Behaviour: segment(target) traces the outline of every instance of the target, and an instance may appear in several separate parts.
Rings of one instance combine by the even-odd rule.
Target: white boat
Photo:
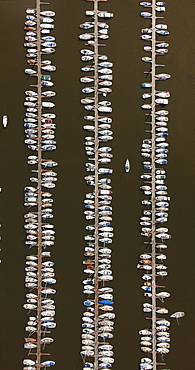
[[[155,95],[161,98],[166,98],[170,97],[170,92],[169,91],[165,92],[167,91],[164,91],[160,92],[155,92]]]
[[[55,84],[51,81],[41,81],[41,85],[44,86],[45,86],[49,87],[50,85],[50,87],[54,85]]]
[[[185,312],[180,311],[182,312],[179,311],[177,312],[176,312],[171,315],[170,314],[170,318],[174,318],[177,319],[181,318],[185,316]]]
[[[168,43],[162,42],[157,44],[156,43],[156,47],[162,48],[166,48],[170,45]]]
[[[158,24],[157,23],[156,28],[159,29],[167,30],[168,26],[165,24]]]
[[[114,15],[115,14],[105,11],[98,11],[98,17],[101,18],[112,18]],[[87,11],[86,12],[87,14]]]
[[[151,2],[140,2],[140,5],[146,7],[151,7]]]
[[[166,105],[170,102],[169,101],[168,99],[161,98],[157,98],[156,100],[155,98],[155,103],[162,105]]]
[[[145,46],[143,47],[144,51],[150,51],[148,52],[152,51],[152,47],[150,46]]]
[[[107,80],[100,82],[98,82],[98,85],[103,86],[111,86],[112,84],[112,82]]]
[[[55,13],[56,12],[47,10],[45,11],[40,12],[41,15],[48,17],[55,16]]]
[[[159,48],[161,49],[157,49],[154,51],[158,54],[159,54],[163,55],[168,53],[168,49],[164,48]]]
[[[144,34],[140,36],[142,38],[140,39],[147,40],[151,40],[152,38],[152,36],[147,34]]]
[[[124,166],[125,171],[127,174],[130,170],[130,163],[129,159],[126,159]]]
[[[81,51],[81,54],[86,55],[94,55],[94,51],[92,51],[88,49],[81,49],[80,53]]]
[[[3,115],[2,120],[2,124],[5,129],[8,123],[8,119],[7,115]]]
[[[44,65],[46,66],[42,66],[41,69],[44,69],[42,70],[47,71],[52,72],[56,70],[56,67],[52,65]]]
[[[107,106],[100,106],[99,108],[98,106],[98,111],[101,112],[108,113],[112,112],[112,108]]]
[[[54,103],[50,102],[42,102],[42,107],[45,108],[52,108],[56,105]]]
[[[163,12],[167,9],[163,6],[158,6],[154,9],[158,12]]]
[[[141,11],[140,16],[148,18],[146,17],[152,17],[152,13],[148,12],[142,12]]]
[[[42,51],[43,53],[50,54],[55,52],[55,49],[53,48],[43,48]]]
[[[85,33],[80,35],[79,34],[79,39],[84,40],[89,40],[95,37],[94,36],[94,35],[89,33]]]
[[[40,28],[50,29],[54,29],[54,25],[49,23],[41,23],[40,26]]]
[[[32,69],[25,69],[25,73],[30,75],[34,74],[38,74],[36,73],[38,72]]]
[[[55,41],[55,37],[51,36],[45,36],[41,38],[41,40],[46,41]],[[45,61],[42,61],[43,64]]]
[[[151,62],[152,60],[152,58],[150,57],[142,57],[142,59],[141,57],[142,61],[147,62]]]
[[[112,74],[112,69],[108,68],[100,68],[99,70],[98,68],[98,73],[105,74]]]
[[[171,76],[170,74],[161,73],[156,75],[155,74],[155,78],[162,80],[165,80],[172,77]]]
[[[153,33],[152,32],[152,29],[150,28],[143,28],[145,29],[141,29],[141,33],[144,34],[144,33],[149,34]]]

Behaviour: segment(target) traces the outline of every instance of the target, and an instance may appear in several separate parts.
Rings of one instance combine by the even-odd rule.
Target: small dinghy
[[[125,168],[125,172],[128,173],[130,170],[130,163],[129,159],[126,159],[124,167]]]

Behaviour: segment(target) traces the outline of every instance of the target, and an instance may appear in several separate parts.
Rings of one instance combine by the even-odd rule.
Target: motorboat
[[[41,85],[45,87],[50,87],[54,85],[55,84],[51,81],[41,81]]]
[[[110,113],[112,112],[112,108],[107,106],[99,106],[98,109],[99,112]]]
[[[94,88],[83,88],[82,91],[84,93],[90,93],[94,92]]]
[[[148,12],[142,12],[141,11],[140,16],[145,18],[152,17],[152,13]]]
[[[157,43],[156,46],[157,47],[162,48],[166,48],[170,45],[168,43],[162,42],[161,43]]]
[[[79,25],[79,27],[83,29],[89,29],[94,27],[94,26],[93,22],[85,22]]]
[[[140,2],[140,5],[146,7],[151,7],[151,2]]]
[[[142,83],[141,86],[143,88],[148,88],[152,87],[152,83]]]
[[[157,96],[161,98],[166,98],[170,97],[170,93],[168,90],[167,92],[165,91],[160,92],[159,90],[159,92],[155,92],[155,96]]]
[[[54,25],[48,22],[44,23],[42,23],[40,24],[40,28],[49,29],[54,29]],[[47,19],[45,18],[44,18],[45,20]],[[43,20],[44,19],[40,20],[43,21]]]
[[[112,82],[107,80],[103,80],[105,81],[98,82],[98,85],[103,86],[111,86],[112,84]]]
[[[141,33],[144,34],[144,33],[149,34],[153,33],[152,32],[152,29],[150,28],[143,28],[145,29],[141,29]]]
[[[42,102],[42,107],[45,108],[52,108],[56,105],[54,103],[50,102]]]
[[[55,49],[53,48],[43,48],[42,51],[43,53],[50,54],[55,52]]]
[[[38,72],[32,69],[25,69],[25,73],[30,75],[34,74],[38,74],[36,73]]]
[[[152,47],[150,46],[144,46],[143,49],[145,51],[151,52],[152,51]]]
[[[157,12],[164,12],[166,10],[165,6],[156,6],[155,9]]]
[[[168,53],[168,49],[164,48],[158,48],[160,49],[156,49],[155,51],[157,54],[164,55]]]
[[[46,66],[42,66],[41,69],[44,69],[42,70],[47,71],[52,72],[56,70],[56,67],[52,65],[44,65]]]
[[[112,119],[108,117],[105,117],[99,116],[98,119],[99,122],[108,123],[112,123]]]
[[[148,57],[142,57],[142,59],[141,57],[142,61],[147,62],[151,62],[152,60],[152,58]]]
[[[185,316],[185,312],[179,311],[177,312],[176,312],[170,315],[170,318],[178,319],[184,317]]]
[[[47,41],[51,41],[49,42],[54,41],[55,41],[55,37],[51,36],[45,36],[40,38],[42,39],[40,40]],[[41,61],[42,64],[46,62],[45,61]],[[48,63],[49,64],[52,62]]]
[[[94,51],[92,51],[88,49],[81,49],[80,53],[81,51],[81,54],[86,55],[91,55],[91,56],[95,54]]]
[[[98,73],[105,74],[112,74],[112,69],[108,68],[104,67],[106,68],[100,68],[98,69]]]
[[[55,365],[55,361],[47,360],[49,361],[45,361],[41,363],[41,366],[44,367],[49,367]]]
[[[93,38],[94,38],[94,34],[86,33],[79,35],[79,39],[82,40],[89,40]]]
[[[146,40],[151,40],[152,38],[152,36],[147,34],[144,34],[140,36],[141,39]]]
[[[167,30],[168,26],[165,24],[156,24],[156,28],[159,29],[163,30]]]
[[[46,47],[53,48],[57,46],[57,44],[53,41],[46,41],[42,43],[41,46],[45,47],[48,48]]]
[[[107,94],[112,92],[112,89],[110,88],[99,88],[98,91],[100,93],[104,96],[108,95]]]
[[[165,80],[171,78],[171,75],[169,74],[161,73],[156,75],[155,74],[155,78],[156,78],[160,80]]]

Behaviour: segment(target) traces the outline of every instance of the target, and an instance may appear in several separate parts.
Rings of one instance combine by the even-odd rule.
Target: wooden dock
[[[98,201],[98,182],[99,178],[98,167],[99,169],[98,162],[98,151],[99,147],[98,130],[98,0],[94,0],[94,42],[95,40],[94,49],[94,90],[94,95],[95,127],[95,133],[94,131],[95,139],[95,233],[94,231],[95,239],[95,267],[94,280],[95,292],[94,290],[95,298],[95,315],[94,319],[95,331],[95,336],[94,357],[94,370],[98,370],[98,321],[99,315],[98,292],[99,285],[98,280],[98,250],[99,246],[98,227],[99,222]]]
[[[156,240],[155,233],[156,235],[155,206],[155,177],[156,173],[155,158],[155,78],[156,56],[155,50],[156,48],[156,29],[155,31],[156,23],[156,11],[155,9],[156,5],[156,1],[152,0],[152,71],[151,75],[152,87],[151,91],[152,95],[151,98],[152,102],[151,117],[151,126],[152,148],[151,158],[152,170],[152,186],[151,184],[152,190],[151,200],[152,208],[152,234],[151,240],[152,250],[152,352],[153,370],[156,370],[156,365],[157,367],[156,360]]]
[[[37,24],[37,81],[38,103],[38,278],[37,276],[38,283],[37,294],[38,298],[37,303],[37,358],[36,369],[39,370],[41,369],[41,315],[42,293],[42,276],[41,272],[42,266],[42,200],[41,177],[42,170],[41,163],[42,158],[41,143],[41,134],[42,136],[41,121],[42,110],[41,87],[41,43],[40,20],[40,0],[36,0]]]

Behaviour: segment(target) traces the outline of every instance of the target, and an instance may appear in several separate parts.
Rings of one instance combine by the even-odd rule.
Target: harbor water
[[[108,45],[100,49],[102,54],[106,53],[114,64],[113,70],[114,80],[111,98],[114,138],[112,144],[114,157],[112,163],[114,170],[112,177],[113,195],[113,224],[115,236],[113,243],[112,267],[114,278],[115,311],[116,315],[114,339],[115,362],[113,369],[117,370],[128,367],[137,369],[141,355],[138,331],[148,326],[141,306],[145,300],[140,288],[141,272],[136,269],[140,254],[145,252],[140,234],[139,220],[142,210],[141,201],[143,197],[139,189],[142,184],[140,176],[143,172],[140,146],[143,139],[150,136],[143,131],[150,126],[144,124],[145,119],[144,112],[139,106],[143,105],[141,83],[149,81],[149,77],[142,73],[149,68],[140,60],[145,54],[142,47],[149,44],[140,40],[140,29],[148,26],[148,21],[138,16],[142,10],[138,2],[110,0],[106,3],[99,3],[99,9],[114,12],[114,17],[110,24]],[[92,3],[78,0],[51,0],[49,5],[42,8],[56,11],[54,35],[58,44],[55,54],[49,57],[56,66],[54,91],[58,94],[54,97],[57,128],[56,132],[57,150],[43,155],[58,162],[58,180],[54,197],[54,221],[56,233],[56,242],[52,252],[52,259],[55,263],[57,293],[55,297],[57,326],[53,334],[55,340],[50,351],[50,358],[56,361],[56,369],[70,368],[74,370],[82,370],[82,361],[80,354],[81,316],[84,309],[83,305],[82,282],[84,277],[82,263],[84,242],[83,238],[85,225],[83,201],[87,189],[83,178],[86,174],[84,164],[86,160],[83,144],[85,134],[81,126],[85,125],[83,107],[79,104],[82,97],[80,81],[82,63],[80,59],[80,50],[84,43],[78,40],[79,24],[87,20],[85,10],[94,8]],[[172,294],[165,304],[171,314],[176,311],[185,311],[186,315],[179,324],[173,320],[171,330],[171,351],[166,357],[167,369],[193,369],[194,335],[194,202],[194,101],[193,20],[194,4],[192,0],[176,2],[167,0],[164,23],[168,24],[170,35],[162,39],[170,44],[168,55],[159,57],[159,62],[167,66],[162,70],[173,75],[169,81],[159,83],[159,89],[171,91],[169,109],[169,152],[166,183],[171,199],[168,226],[173,237],[168,243],[167,257],[168,276],[165,280],[166,290]],[[26,352],[23,348],[24,329],[28,313],[22,308],[25,301],[24,275],[25,257],[29,252],[25,244],[23,190],[26,185],[30,185],[30,169],[26,162],[30,153],[24,144],[24,91],[37,80],[25,75],[24,24],[26,7],[36,7],[33,0],[6,0],[0,2],[1,21],[0,28],[1,59],[0,92],[0,113],[9,115],[7,129],[0,128],[0,167],[1,175],[0,212],[1,234],[0,271],[0,369],[13,370],[22,368],[22,360]],[[127,157],[131,162],[131,170],[128,175],[124,171],[124,162]]]

